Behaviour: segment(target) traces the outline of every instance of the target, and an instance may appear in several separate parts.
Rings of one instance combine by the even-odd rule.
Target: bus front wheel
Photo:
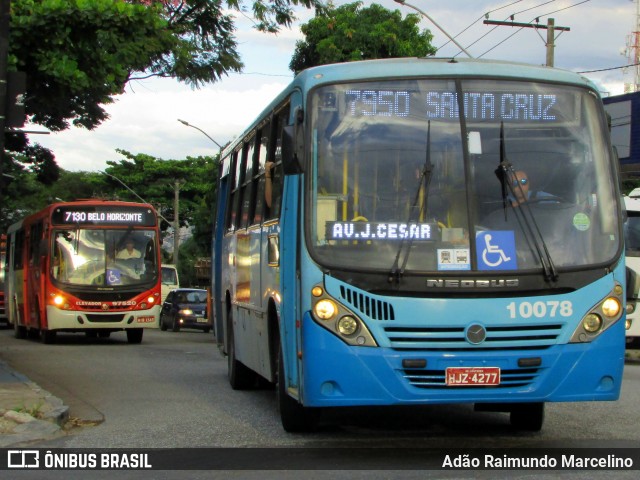
[[[540,431],[544,422],[545,405],[542,401],[538,403],[529,403],[515,404],[510,413],[510,422],[512,426],[519,430],[532,431]]]
[[[129,344],[137,344],[141,343],[143,336],[144,330],[141,328],[136,328],[134,329],[127,329],[126,332],[127,336],[127,340]]]
[[[19,325],[17,320],[15,320],[13,324],[14,328],[14,337],[17,339],[25,339],[27,336],[27,331],[25,327]]]
[[[56,337],[56,330],[42,329],[40,331],[40,338],[42,343],[45,344],[51,344],[55,343]]]
[[[311,431],[316,427],[320,411],[316,408],[305,407],[287,394],[284,367],[284,361],[281,347],[278,355],[277,388],[278,406],[282,425],[285,431],[290,432],[300,432]]]

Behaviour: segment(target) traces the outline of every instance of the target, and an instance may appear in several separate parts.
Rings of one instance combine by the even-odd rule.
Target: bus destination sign
[[[95,205],[79,206],[65,206],[56,208],[52,214],[52,223],[56,225],[121,225],[152,226],[156,226],[156,219],[152,209],[143,207],[109,206]]]
[[[393,241],[406,239],[407,240],[429,241],[436,240],[435,236],[438,232],[436,224],[412,222],[407,223],[403,222],[350,222],[330,221],[326,223],[326,230],[325,232],[327,240],[388,240]]]

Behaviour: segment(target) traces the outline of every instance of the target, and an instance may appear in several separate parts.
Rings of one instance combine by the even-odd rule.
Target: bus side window
[[[255,137],[252,137],[245,145],[243,149],[241,172],[242,175],[241,180],[239,212],[240,217],[238,227],[241,228],[246,228],[249,223],[249,218],[251,207],[251,185],[253,165],[253,159],[255,147]]]
[[[259,130],[259,142],[257,155],[256,159],[257,163],[254,173],[255,210],[252,224],[260,224],[264,218],[264,214],[263,210],[266,206],[265,199],[265,165],[268,160],[268,155],[270,140],[271,123],[267,123]]]
[[[232,153],[233,161],[230,174],[232,183],[231,186],[231,192],[229,201],[227,221],[227,231],[233,230],[237,227],[238,211],[238,204],[240,193],[239,187],[240,183],[241,151],[237,150]]]
[[[275,164],[271,171],[272,179],[272,197],[271,206],[268,210],[268,215],[264,216],[267,218],[279,218],[281,207],[281,199],[283,190],[282,153],[281,149],[282,143],[283,128],[286,124],[289,116],[289,107],[288,105],[274,116],[272,126],[272,132],[270,146],[270,157]]]
[[[30,230],[29,251],[29,264],[36,267],[40,265],[40,247],[41,243],[43,226],[41,222],[38,222],[31,226]]]
[[[16,232],[15,238],[13,260],[13,264],[14,270],[22,270],[24,267],[23,257],[24,241],[24,230],[21,229]]]

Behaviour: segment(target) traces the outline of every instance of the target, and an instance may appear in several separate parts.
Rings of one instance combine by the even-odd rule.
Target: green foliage
[[[137,197],[120,183],[117,178],[146,201],[152,204],[166,220],[173,222],[174,216],[174,202],[175,188],[179,189],[179,217],[181,226],[193,226],[193,237],[202,256],[211,251],[212,213],[215,207],[217,158],[209,157],[188,157],[184,160],[163,160],[144,154],[135,155],[123,150],[117,150],[126,158],[117,162],[108,160],[105,172],[112,176],[107,179],[119,199],[130,201],[140,201]],[[165,230],[171,226],[167,221],[162,221],[160,226]]]
[[[11,9],[9,68],[27,73],[26,112],[32,122],[56,131],[67,129],[71,124],[92,129],[109,117],[102,106],[113,102],[113,97],[122,93],[133,74],[172,77],[196,87],[214,82],[230,71],[240,72],[243,66],[237,51],[234,17],[224,11],[223,1],[215,0],[12,0]],[[257,30],[276,33],[281,26],[289,26],[294,18],[292,7],[298,5],[307,7],[320,6],[319,0],[254,0],[248,1],[228,0],[228,7],[245,15],[251,9]]]
[[[44,185],[38,181],[35,173],[15,164],[9,173],[16,178],[6,187],[6,196],[0,207],[1,218],[0,231],[5,231],[9,225],[55,201],[68,201],[91,198],[114,199],[137,202],[143,200],[152,204],[164,218],[172,222],[174,217],[174,193],[175,181],[179,180],[179,215],[181,226],[192,226],[192,237],[181,247],[180,251],[186,250],[187,258],[182,258],[186,269],[193,266],[196,258],[210,256],[213,214],[215,207],[218,159],[213,157],[189,157],[183,160],[165,160],[142,154],[135,155],[125,151],[119,151],[125,158],[119,161],[110,161],[104,172],[72,172],[61,170],[59,179],[50,185]],[[167,221],[161,221],[161,228],[166,231],[171,225]]]
[[[8,172],[15,179],[3,187],[3,201],[0,205],[0,231],[5,232],[8,226],[26,216],[40,210],[49,204],[59,200],[68,201],[85,198],[113,198],[113,193],[110,192],[104,175],[94,172],[69,172],[61,169],[59,178],[48,186],[38,181],[37,174],[15,163],[11,165],[12,169]]]
[[[362,9],[363,2],[356,2],[335,8],[331,5],[325,10],[316,12],[316,16],[300,28],[306,40],[298,41],[289,68],[296,73],[314,66],[333,63],[382,58],[424,56],[435,53],[435,48],[431,45],[432,35],[428,30],[420,32],[418,26],[420,18],[414,14],[409,14],[403,19],[400,10],[391,11],[377,4]]]
[[[143,71],[175,45],[175,40],[158,6],[152,7],[115,0],[13,0],[11,13],[9,61],[12,69],[27,72],[26,112],[32,122],[43,125],[55,132],[69,128],[69,118],[76,125],[92,129],[108,117],[102,106],[113,102],[112,96],[122,93],[131,71]]]

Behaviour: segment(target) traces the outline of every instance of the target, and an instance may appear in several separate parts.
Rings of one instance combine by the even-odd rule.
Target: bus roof
[[[569,84],[589,88],[598,94],[598,90],[593,82],[581,75],[567,70],[529,64],[496,60],[472,59],[467,58],[406,57],[398,58],[358,61],[323,65],[306,69],[296,76],[292,81],[261,113],[244,132],[223,151],[222,158],[234,149],[244,138],[247,133],[253,129],[288,97],[293,91],[298,90],[305,92],[319,85],[352,81],[397,78],[414,78],[434,77],[451,78],[456,77],[485,78],[511,80],[525,79],[535,81]]]

